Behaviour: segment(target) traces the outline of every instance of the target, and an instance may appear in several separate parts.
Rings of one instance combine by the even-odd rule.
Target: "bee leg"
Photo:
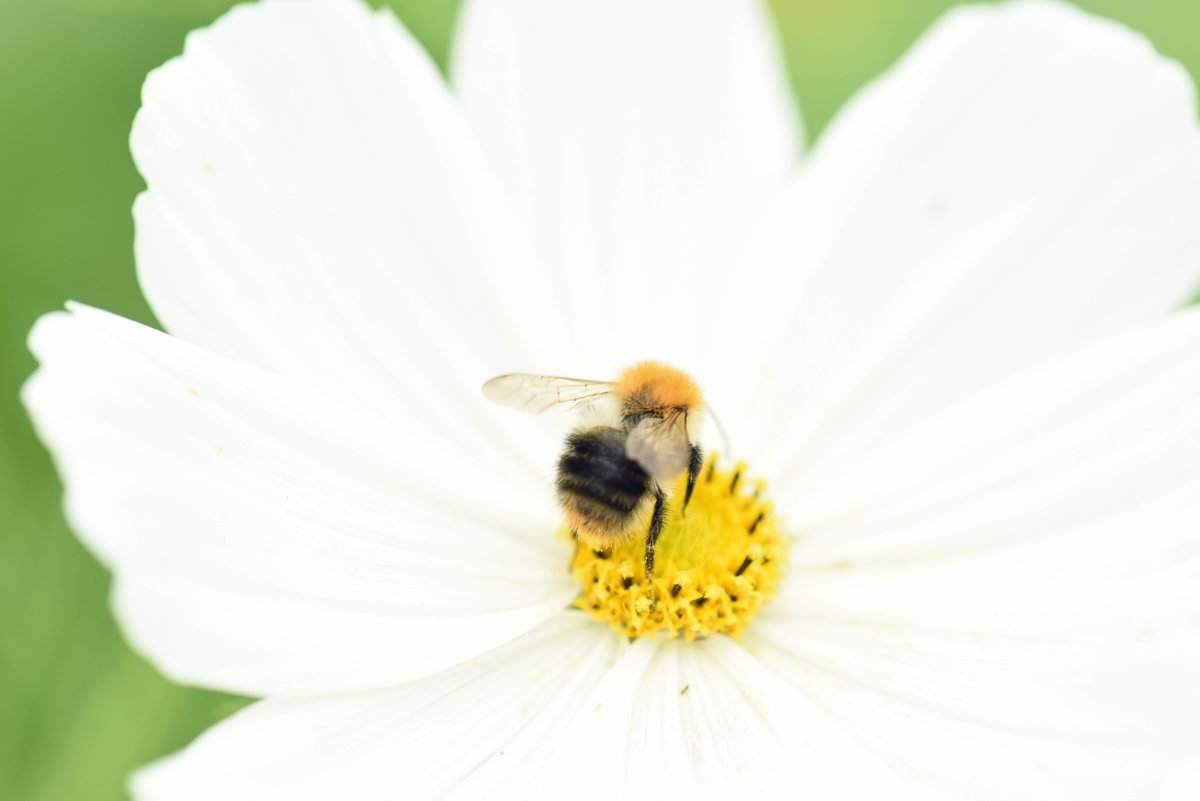
[[[692,444],[687,474],[687,481],[684,499],[682,506],[682,511],[685,512],[688,504],[693,493],[698,476],[703,464],[703,458],[701,450],[698,446]]]
[[[662,488],[655,485],[655,503],[646,540],[645,559],[645,572],[648,586],[652,582],[654,571],[656,542],[660,535],[664,524],[664,510],[666,497]]]

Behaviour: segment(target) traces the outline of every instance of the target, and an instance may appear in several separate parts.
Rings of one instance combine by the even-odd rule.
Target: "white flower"
[[[1200,140],[1189,79],[1129,31],[1051,2],[956,10],[841,114],[796,171],[799,134],[768,23],[750,0],[474,0],[464,9],[448,87],[396,19],[348,0],[243,5],[188,40],[185,54],[149,76],[132,142],[149,189],[136,203],[138,277],[169,336],[85,307],[46,316],[31,337],[41,364],[24,397],[62,470],[72,525],[115,573],[114,609],[133,645],[176,681],[266,697],[134,779],[138,800],[710,797],[734,785],[744,798],[1195,799],[1200,779],[1200,313],[1179,309],[1200,282]],[[779,594],[741,639],[624,639],[579,611],[547,479],[559,430],[483,404],[479,382],[507,369],[605,376],[640,358],[662,358],[694,373],[796,538]]]

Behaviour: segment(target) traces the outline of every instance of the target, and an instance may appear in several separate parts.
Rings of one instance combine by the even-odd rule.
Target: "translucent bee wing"
[[[671,414],[663,418],[647,418],[638,423],[628,435],[625,447],[626,455],[637,463],[656,480],[664,483],[672,480],[687,470],[691,454],[691,443],[688,437],[685,419],[682,414]]]
[[[570,409],[582,407],[610,394],[614,386],[613,382],[531,374],[511,373],[498,376],[486,382],[481,389],[485,397],[495,403],[533,413],[540,413],[556,407]]]

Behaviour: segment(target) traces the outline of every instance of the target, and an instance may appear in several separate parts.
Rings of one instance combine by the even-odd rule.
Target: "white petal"
[[[374,13],[358,0],[268,1],[238,6],[212,26],[189,35],[184,54],[149,75],[132,135],[133,154],[149,188],[135,206],[139,276],[151,306],[170,333],[225,355],[314,383],[336,386],[441,433],[445,440],[496,438],[483,416],[478,386],[493,374],[522,367],[560,348],[543,279],[534,280],[534,264],[519,245],[480,153],[434,64],[389,12]]]
[[[733,262],[796,163],[800,135],[771,26],[759,0],[473,0],[464,5],[451,73],[467,112],[548,265],[557,301],[571,312],[573,352],[587,361],[574,370],[603,370],[648,356],[672,360],[699,372],[712,319],[722,311]]]
[[[1155,318],[1187,300],[1200,282],[1200,140],[1192,83],[1179,65],[1159,57],[1142,37],[1057,2],[1022,2],[960,9],[950,12],[899,64],[850,103],[819,142],[798,185],[782,209],[773,235],[744,281],[748,314],[731,319],[728,381],[731,407],[745,409],[746,433],[733,432],[742,449],[774,454],[754,463],[800,487],[836,471],[853,472],[861,452],[991,382],[1108,334]],[[765,413],[777,396],[787,406],[786,416]]]
[[[795,498],[789,522],[799,538],[792,557],[797,567],[879,563],[899,564],[1031,544],[1003,557],[1023,571],[1073,572],[1082,575],[1142,575],[1187,561],[1196,567],[1200,546],[1193,524],[1200,508],[1200,309],[1190,309],[999,385],[874,449],[859,460],[853,475],[831,477],[807,498]],[[997,553],[984,552],[989,565],[996,566]]]
[[[1194,583],[1036,578],[948,566],[906,570],[852,570],[840,576],[793,577],[795,590],[756,622],[744,641],[751,652],[832,715],[848,724],[862,742],[922,789],[921,797],[955,799],[1192,798],[1169,788],[1196,788],[1200,773],[1195,757],[1200,750],[1200,602]]]
[[[517,641],[453,669],[401,687],[318,699],[269,699],[247,709],[203,735],[186,750],[139,773],[132,784],[137,801],[295,801],[341,799],[358,801],[441,798],[529,798],[524,789],[546,761],[561,730],[625,645],[621,639],[583,614],[565,611]]]
[[[849,481],[820,489],[799,526],[789,577],[746,637],[746,647],[816,701],[857,728],[860,739],[938,798],[1192,798],[1200,778],[1200,647],[1200,536],[1200,313],[1199,308],[1021,377],[958,407],[860,460],[854,488]]]
[[[30,339],[41,366],[23,393],[41,435],[56,457],[66,488],[68,513],[75,530],[117,574],[117,609],[133,643],[176,680],[253,694],[323,691],[378,685],[428,673],[505,642],[562,608],[574,591],[564,566],[566,545],[553,542],[553,518],[532,487],[500,469],[484,448],[469,462],[396,430],[388,419],[374,417],[321,391],[226,360],[150,329],[91,309],[43,317]]]
[[[586,798],[731,798],[730,792],[745,797],[774,798],[793,797],[825,801],[850,798],[907,798],[904,782],[814,706],[725,637],[693,642],[638,640],[596,690],[566,732],[548,766],[544,785],[547,797],[568,792],[572,776]]]

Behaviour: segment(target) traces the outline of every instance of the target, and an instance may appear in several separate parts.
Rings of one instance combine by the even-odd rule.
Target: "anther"
[[[623,636],[635,638],[654,635],[685,636],[688,640],[723,633],[737,638],[750,625],[760,608],[774,596],[788,543],[768,501],[751,500],[750,493],[761,485],[743,465],[727,470],[719,470],[710,456],[698,471],[704,479],[696,483],[686,519],[681,512],[688,481],[684,475],[665,488],[661,528],[654,540],[630,536],[609,547],[596,548],[580,538],[570,568],[581,589],[574,605],[606,623]],[[645,565],[647,551],[655,554],[653,578]],[[562,537],[570,536],[569,527],[563,526]],[[636,534],[647,524],[640,521]]]

